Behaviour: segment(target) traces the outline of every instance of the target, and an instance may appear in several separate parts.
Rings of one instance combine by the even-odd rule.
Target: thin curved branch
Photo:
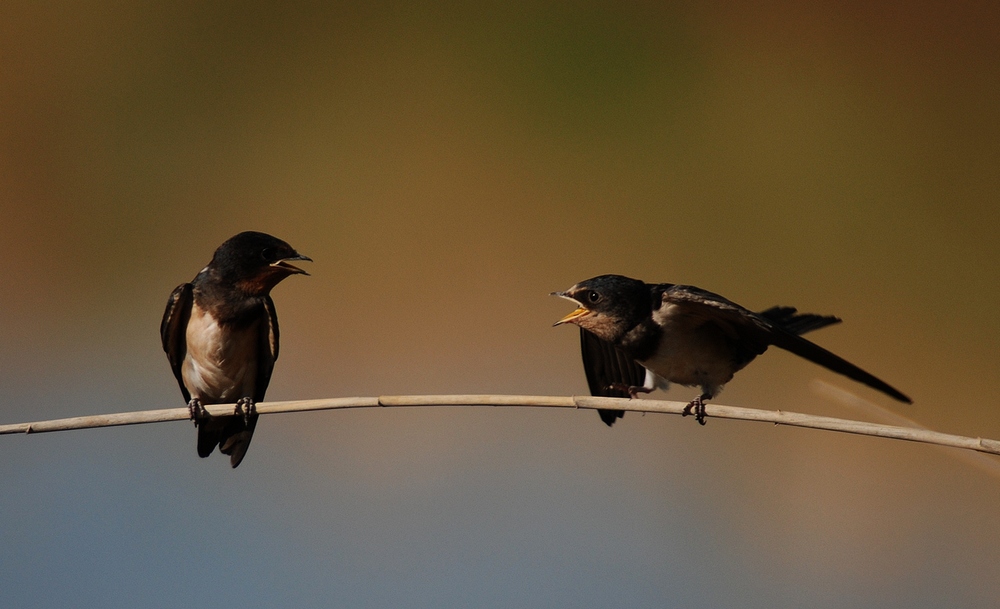
[[[257,413],[262,414],[355,408],[453,406],[507,406],[588,409],[616,409],[636,412],[681,414],[686,404],[682,402],[642,399],[636,400],[583,396],[463,395],[412,395],[404,396],[356,397],[260,403],[256,405]],[[709,417],[761,422],[918,442],[967,449],[980,452],[1000,455],[1000,441],[947,434],[924,429],[879,424],[783,411],[771,411],[714,404],[708,404],[706,412]],[[24,434],[183,420],[189,420],[188,408],[178,408],[86,416],[28,423],[0,425],[0,434]],[[212,415],[232,415],[233,405],[210,405],[205,408]]]

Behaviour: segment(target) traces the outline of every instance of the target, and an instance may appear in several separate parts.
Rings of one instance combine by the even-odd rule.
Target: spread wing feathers
[[[163,349],[166,353],[171,367],[186,402],[190,401],[190,395],[184,384],[182,376],[182,366],[186,353],[186,329],[191,314],[193,302],[193,289],[192,284],[186,283],[178,286],[170,295],[161,324],[160,331]]]
[[[902,402],[911,403],[910,398],[880,379],[827,350],[797,335],[793,329],[788,329],[762,314],[757,314],[713,293],[695,287],[675,285],[665,289],[662,296],[663,301],[681,306],[687,314],[718,326],[739,345],[758,354],[763,352],[770,345],[774,345],[884,393]],[[789,319],[793,328],[808,328],[802,332],[836,322],[795,315],[789,312],[771,308],[772,315]],[[796,323],[796,317],[802,319]]]
[[[595,396],[628,398],[630,393],[620,388],[612,388],[611,385],[642,386],[646,375],[646,369],[610,343],[581,328],[581,346],[584,369],[591,394]],[[624,416],[624,410],[599,409],[598,413],[602,421],[611,427],[615,420]]]

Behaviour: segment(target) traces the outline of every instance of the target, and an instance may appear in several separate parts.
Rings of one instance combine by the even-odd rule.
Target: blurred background
[[[273,400],[408,393],[585,394],[576,328],[550,326],[572,306],[547,294],[603,272],[698,285],[758,310],[778,303],[845,319],[811,338],[912,395],[908,407],[784,352],[770,351],[731,381],[718,403],[878,420],[817,388],[818,380],[941,431],[1000,439],[997,405],[1000,135],[1000,10],[995,3],[775,2],[748,9],[725,3],[607,2],[356,3],[10,2],[0,12],[0,423],[184,405],[159,343],[158,327],[169,292],[198,273],[224,239],[248,228],[273,233],[312,257],[311,277],[292,277],[274,290],[283,346],[267,398]],[[1000,594],[1000,481],[994,465],[928,446],[740,422],[631,414],[608,430],[593,412],[521,409],[427,408],[275,415],[262,418],[247,458],[235,472],[223,457],[197,458],[193,426],[179,423],[0,438],[0,588],[8,606],[470,607],[987,607]],[[660,397],[688,401],[695,391],[679,387]]]

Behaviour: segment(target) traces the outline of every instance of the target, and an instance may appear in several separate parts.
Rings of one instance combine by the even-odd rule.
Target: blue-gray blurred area
[[[754,309],[783,304],[845,320],[810,337],[912,395],[907,407],[783,352],[768,352],[734,378],[717,402],[845,417],[877,417],[815,388],[829,385],[941,431],[1000,439],[997,403],[1000,149],[1000,10],[994,4],[776,3],[758,7],[683,3],[370,3],[11,2],[0,11],[0,423],[184,405],[156,333],[168,294],[203,268],[217,244],[243,229],[274,233],[314,259],[310,277],[292,277],[274,289],[283,342],[268,400],[411,393],[577,394],[586,392],[575,329],[551,327],[569,305],[546,294],[605,272],[703,286]],[[1000,595],[1000,477],[952,452],[921,445],[740,422],[629,414],[610,430],[590,411],[449,407],[290,414],[262,417],[245,462],[235,471],[223,457],[197,458],[193,426],[177,423],[0,438],[0,605],[13,607],[816,607],[990,607]],[[666,397],[689,400],[694,391],[676,387]]]

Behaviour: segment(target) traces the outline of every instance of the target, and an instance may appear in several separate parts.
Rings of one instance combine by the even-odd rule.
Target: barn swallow
[[[683,412],[685,416],[693,411],[698,422],[705,424],[705,402],[715,397],[732,377],[772,344],[882,392],[904,403],[912,403],[910,398],[878,378],[799,335],[842,321],[836,317],[797,313],[792,307],[775,307],[756,313],[714,293],[692,286],[669,284],[652,284],[618,275],[603,275],[579,283],[564,292],[551,293],[572,301],[578,308],[554,324],[572,323],[580,327],[584,367],[592,394],[613,397],[631,397],[668,387],[670,383],[700,387],[702,393],[689,403]],[[602,421],[610,426],[624,411],[599,410]]]
[[[163,347],[198,431],[197,450],[200,457],[207,457],[218,446],[222,453],[230,456],[231,466],[236,469],[245,455],[258,419],[253,404],[263,400],[279,350],[279,329],[274,304],[269,293],[283,279],[294,274],[309,274],[290,262],[312,260],[298,253],[286,242],[264,233],[248,231],[236,235],[219,246],[209,264],[189,283],[180,284],[170,295],[160,328]],[[234,415],[212,417],[204,409],[205,404],[235,403]]]

